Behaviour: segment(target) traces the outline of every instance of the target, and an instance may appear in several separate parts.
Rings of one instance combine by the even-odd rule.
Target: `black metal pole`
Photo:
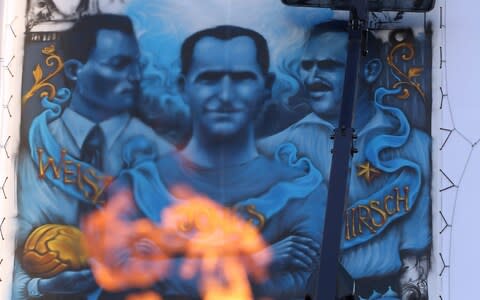
[[[341,106],[338,128],[334,131],[334,143],[328,190],[328,195],[323,238],[323,244],[320,259],[319,281],[315,298],[317,300],[334,300],[336,295],[338,259],[342,227],[344,218],[345,203],[348,196],[351,158],[354,151],[353,142],[355,135],[352,125],[355,99],[357,87],[359,64],[361,52],[366,50],[363,39],[368,20],[368,0],[352,0],[352,4],[349,33],[348,54],[343,93],[343,100]]]

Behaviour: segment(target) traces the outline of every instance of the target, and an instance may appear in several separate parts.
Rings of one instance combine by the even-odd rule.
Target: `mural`
[[[52,27],[63,27],[70,22],[77,20],[80,16],[110,12],[120,12],[126,4],[126,0],[31,0],[28,2],[27,23],[27,30],[40,31],[51,30]]]
[[[330,137],[337,124],[343,94],[348,42],[347,22],[335,19],[330,10],[287,7],[274,0],[259,4],[255,1],[230,2],[211,0],[200,3],[131,0],[110,6],[100,1],[45,1],[49,14],[34,11],[38,1],[31,1],[28,11],[27,37],[23,79],[22,142],[18,168],[18,220],[13,299],[245,299],[301,299],[316,292],[333,142]],[[361,58],[355,117],[358,153],[353,156],[349,194],[345,212],[339,263],[338,296],[354,293],[359,299],[428,299],[428,277],[431,247],[431,35],[430,28],[400,28],[402,14],[391,17],[384,14],[373,19],[395,22],[395,29],[382,29],[378,22],[368,36],[368,55]],[[69,24],[66,31],[51,23],[57,19]]]

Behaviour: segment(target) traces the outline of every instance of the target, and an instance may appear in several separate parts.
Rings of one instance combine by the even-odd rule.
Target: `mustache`
[[[307,82],[306,87],[308,91],[318,92],[319,91],[329,91],[333,90],[333,85],[329,82],[325,80],[320,78],[317,78]]]
[[[129,87],[126,87],[122,88],[120,93],[123,94],[140,94],[140,90],[139,87],[133,86]]]

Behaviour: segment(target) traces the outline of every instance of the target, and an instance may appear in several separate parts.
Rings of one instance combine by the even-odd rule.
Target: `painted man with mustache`
[[[64,72],[71,85],[71,92],[63,88],[52,102],[44,98],[45,110],[33,120],[29,134],[29,150],[21,153],[19,161],[18,225],[17,234],[18,254],[16,258],[13,299],[85,299],[97,286],[90,270],[66,270],[52,276],[32,276],[25,269],[40,270],[40,266],[26,266],[21,257],[23,245],[34,229],[46,224],[65,225],[79,228],[81,218],[87,213],[100,207],[103,196],[94,191],[107,188],[103,179],[116,176],[124,166],[122,157],[123,145],[133,137],[141,135],[150,140],[154,148],[161,154],[173,148],[140,120],[131,115],[139,95],[139,84],[142,77],[139,58],[140,52],[131,21],[125,16],[107,14],[84,17],[73,26],[64,36],[65,67]]]
[[[355,146],[360,150],[353,157],[350,187],[343,233],[341,263],[357,282],[357,293],[363,297],[369,298],[373,292],[388,293],[389,286],[395,290],[398,297],[404,299],[424,299],[427,295],[428,252],[431,244],[430,217],[430,137],[422,131],[412,128],[402,111],[383,104],[383,98],[400,92],[377,88],[377,82],[383,71],[383,63],[379,58],[380,43],[371,35],[369,41],[370,54],[361,60],[354,126],[359,136]],[[270,155],[283,143],[294,143],[300,154],[309,157],[325,178],[329,178],[333,144],[330,136],[337,126],[342,102],[348,43],[347,22],[332,21],[316,26],[312,30],[299,63],[298,78],[303,87],[304,100],[313,112],[283,131],[258,142],[260,152]],[[395,212],[388,207],[390,199],[410,201],[404,210],[400,205]]]
[[[182,45],[181,54],[182,69],[179,84],[184,99],[190,108],[192,120],[192,137],[183,150],[162,157],[152,162],[139,161],[139,155],[133,155],[137,160],[136,166],[124,172],[123,183],[132,188],[135,203],[139,210],[139,215],[160,223],[161,210],[169,206],[167,191],[180,186],[187,187],[196,193],[207,196],[215,202],[233,210],[257,227],[265,240],[270,246],[264,250],[272,254],[270,277],[266,282],[254,284],[253,291],[256,297],[266,297],[272,299],[303,299],[308,291],[310,278],[316,266],[322,233],[321,215],[324,211],[325,197],[325,187],[318,171],[306,160],[298,160],[293,145],[288,145],[279,150],[274,160],[258,153],[255,143],[255,121],[264,102],[270,97],[274,76],[269,70],[269,53],[266,40],[258,33],[250,29],[225,25],[199,31],[188,37]],[[198,284],[186,281],[173,273],[155,286],[164,299],[200,299]],[[251,254],[254,258],[262,256],[260,252]],[[155,182],[162,182],[162,188],[155,186]],[[176,262],[181,263],[182,258],[178,258]]]

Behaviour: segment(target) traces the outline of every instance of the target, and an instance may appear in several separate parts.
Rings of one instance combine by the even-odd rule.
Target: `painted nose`
[[[311,71],[311,76],[316,77],[320,76],[321,72],[321,70],[316,63],[312,68]]]
[[[131,82],[136,82],[140,81],[141,77],[141,72],[140,65],[138,64],[132,64],[132,66],[130,68],[128,76],[128,80],[133,81]]]
[[[219,99],[223,102],[227,102],[232,101],[233,91],[233,87],[231,78],[227,75],[222,78],[221,83],[219,94]]]

